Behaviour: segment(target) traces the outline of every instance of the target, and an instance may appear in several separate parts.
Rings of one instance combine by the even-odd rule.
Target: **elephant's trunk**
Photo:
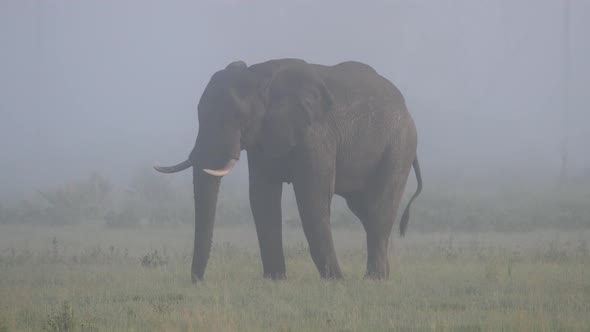
[[[201,169],[193,168],[194,199],[195,213],[195,227],[194,248],[192,264],[192,278],[193,282],[203,279],[205,270],[209,257],[212,243],[213,231],[219,187],[221,178],[204,173]]]

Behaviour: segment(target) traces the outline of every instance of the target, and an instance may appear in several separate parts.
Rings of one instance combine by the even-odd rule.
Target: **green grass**
[[[38,226],[0,225],[0,331],[54,331],[63,330],[86,331],[122,330],[137,331],[416,331],[590,331],[590,256],[587,244],[590,240],[590,232],[466,233],[411,233],[404,239],[394,238],[391,255],[392,275],[388,282],[363,281],[365,265],[364,235],[359,228],[334,230],[336,246],[346,280],[338,282],[321,281],[313,265],[300,229],[285,230],[288,280],[277,282],[263,280],[254,227],[217,228],[205,282],[193,286],[189,276],[192,227],[184,226],[168,229],[109,230],[93,225],[53,228]]]

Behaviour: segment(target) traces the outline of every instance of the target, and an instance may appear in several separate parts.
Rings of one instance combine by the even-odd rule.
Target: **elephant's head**
[[[154,168],[160,172],[172,173],[193,167],[196,224],[194,253],[192,267],[193,280],[202,279],[209,255],[211,245],[214,219],[220,178],[228,174],[239,158],[241,150],[260,149],[271,158],[287,153],[299,143],[308,127],[326,111],[331,108],[332,99],[322,80],[310,65],[300,60],[275,60],[249,67],[242,61],[233,62],[224,69],[215,73],[202,94],[198,107],[199,130],[194,147],[187,160],[174,166]]]

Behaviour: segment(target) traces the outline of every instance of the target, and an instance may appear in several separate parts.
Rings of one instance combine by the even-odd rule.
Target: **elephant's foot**
[[[331,251],[331,254],[323,254],[321,250],[316,250],[312,247],[311,253],[312,259],[322,279],[332,280],[336,280],[343,279],[343,275],[339,266],[337,258],[332,247],[327,250],[323,252]]]
[[[367,267],[367,270],[365,274],[365,279],[374,280],[388,280],[389,276],[389,264],[386,260],[385,262],[381,262],[381,264],[372,264]]]
[[[193,263],[191,267],[191,282],[196,283],[204,280],[204,273],[205,269],[203,264],[198,264],[194,262]]]
[[[330,263],[325,265],[324,268],[320,269],[320,275],[322,279],[331,280],[339,280],[343,279],[343,275],[337,262],[332,262],[330,265]]]
[[[193,273],[192,275],[191,273],[191,280],[193,284],[196,284],[198,282],[203,281],[203,278],[198,276],[197,275]]]
[[[322,273],[321,278],[327,280],[343,280],[343,274],[340,272],[336,273],[323,274]]]
[[[389,277],[387,273],[379,272],[367,272],[364,277],[364,279],[369,280],[388,280]]]
[[[274,280],[272,281],[285,280],[286,278],[286,272],[282,271],[278,272],[265,272],[264,274],[264,278]]]

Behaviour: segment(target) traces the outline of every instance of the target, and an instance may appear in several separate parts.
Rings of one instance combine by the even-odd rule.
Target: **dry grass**
[[[192,227],[184,226],[173,229],[111,230],[92,225],[57,228],[17,226],[0,226],[0,331],[32,331],[70,329],[78,331],[126,330],[207,331],[409,331],[589,331],[590,325],[590,256],[588,247],[590,232],[468,233],[411,233],[404,239],[395,238],[391,256],[392,276],[388,282],[362,281],[365,263],[364,237],[359,229],[335,230],[335,241],[346,280],[339,282],[321,281],[312,263],[300,228],[285,230],[288,280],[275,282],[261,279],[261,266],[253,227],[233,228],[217,228],[215,235],[215,243],[205,282],[192,285],[189,276]]]

